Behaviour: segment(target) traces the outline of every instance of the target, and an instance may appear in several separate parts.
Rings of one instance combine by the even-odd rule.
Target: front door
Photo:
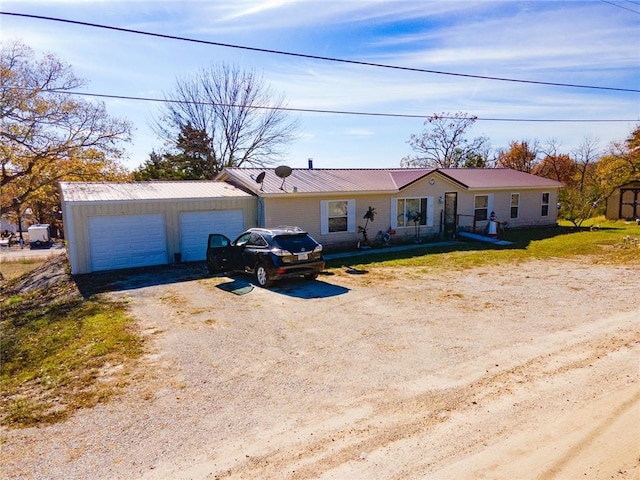
[[[449,239],[454,238],[456,232],[457,204],[457,192],[445,192],[444,213],[444,232],[445,238]]]

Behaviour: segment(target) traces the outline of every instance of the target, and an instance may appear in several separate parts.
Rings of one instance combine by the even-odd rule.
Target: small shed
[[[205,259],[207,236],[212,232],[222,233],[233,238],[249,227],[257,224],[257,204],[254,196],[229,184],[211,181],[192,181],[168,182],[151,182],[108,183],[100,182],[60,182],[62,209],[72,275],[98,271],[166,264],[184,261],[199,261]]]
[[[617,187],[607,199],[606,210],[606,218],[613,220],[621,219],[628,220],[635,220],[640,218],[640,179]]]

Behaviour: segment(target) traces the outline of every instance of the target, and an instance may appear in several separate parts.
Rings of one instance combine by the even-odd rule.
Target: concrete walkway
[[[428,250],[434,248],[452,246],[457,244],[459,242],[453,241],[443,241],[441,242],[432,242],[417,244],[411,244],[399,246],[393,246],[356,250],[352,251],[328,254],[324,254],[325,260],[348,258],[367,255],[384,254],[394,252],[412,250]]]

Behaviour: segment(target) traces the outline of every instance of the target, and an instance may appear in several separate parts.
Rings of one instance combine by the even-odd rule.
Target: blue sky
[[[447,1],[281,0],[259,1],[166,1],[2,0],[1,11],[40,15],[229,44],[429,70],[547,82],[640,89],[640,1]],[[87,80],[86,92],[125,96],[162,97],[173,89],[177,78],[221,62],[233,63],[244,69],[255,69],[273,89],[284,94],[290,107],[296,108],[418,115],[460,111],[483,118],[632,120],[619,123],[476,122],[468,137],[488,136],[494,149],[505,148],[513,140],[555,140],[567,154],[589,137],[604,148],[612,141],[623,140],[640,122],[640,93],[504,82],[379,68],[285,56],[143,36],[63,23],[2,15],[0,21],[2,41],[20,39],[39,53],[50,52],[71,65],[77,76]],[[406,140],[425,129],[421,119],[301,113],[299,135],[280,163],[303,168],[312,157],[316,168],[359,168],[398,167],[402,158],[412,153]],[[134,142],[127,147],[126,167],[134,169],[147,159],[152,149],[160,150],[163,142],[151,131],[150,122],[159,112],[159,105],[150,102],[104,99],[109,114],[129,119],[134,125]]]

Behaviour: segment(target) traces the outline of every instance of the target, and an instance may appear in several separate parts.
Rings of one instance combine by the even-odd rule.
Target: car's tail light
[[[319,244],[314,248],[313,252],[315,253],[319,253],[322,252],[323,248],[321,244]]]
[[[276,248],[272,248],[271,251],[274,255],[281,257],[290,256],[292,256],[292,253],[289,251],[285,249]]]

